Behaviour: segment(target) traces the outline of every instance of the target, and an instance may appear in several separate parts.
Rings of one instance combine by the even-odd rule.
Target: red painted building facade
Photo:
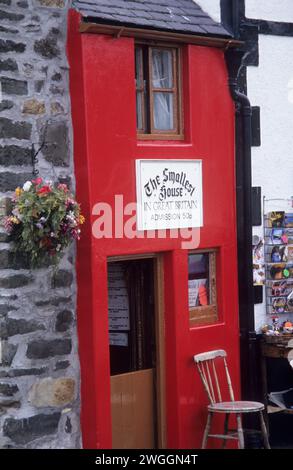
[[[87,448],[112,448],[112,419],[108,300],[108,261],[153,257],[159,267],[155,273],[157,302],[160,306],[160,332],[157,338],[160,351],[160,432],[162,437],[157,445],[169,448],[193,448],[200,447],[206,416],[207,399],[193,362],[193,355],[204,351],[223,348],[227,351],[236,394],[239,399],[239,351],[235,195],[234,130],[234,104],[229,93],[224,55],[224,43],[192,41],[190,34],[184,39],[178,37],[182,62],[182,101],[184,130],[182,139],[140,139],[136,130],[135,68],[135,37],[79,31],[83,20],[79,13],[71,11],[69,16],[68,53],[70,68],[70,86],[74,135],[74,153],[77,193],[87,220],[86,227],[79,245],[77,263],[79,352],[81,364],[82,420],[83,445]],[[188,250],[182,248],[182,238],[137,238],[129,239],[125,237],[95,238],[92,230],[98,215],[93,208],[99,202],[107,203],[114,209],[116,195],[123,195],[124,205],[136,201],[136,184],[135,163],[136,159],[202,159],[203,226],[200,230],[200,244],[194,252],[213,249],[216,259],[217,318],[197,324],[190,322],[188,291]]]

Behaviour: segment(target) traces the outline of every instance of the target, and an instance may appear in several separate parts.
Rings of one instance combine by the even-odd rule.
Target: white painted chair
[[[242,413],[259,413],[262,437],[265,448],[270,449],[267,431],[264,419],[264,404],[252,401],[235,401],[231,380],[226,360],[227,355],[224,350],[214,350],[194,355],[194,361],[198,370],[210,403],[208,406],[208,416],[202,442],[202,449],[206,448],[208,438],[217,438],[223,440],[223,447],[225,447],[228,439],[234,439],[238,440],[238,447],[244,450],[244,435],[241,417]],[[210,434],[213,415],[216,413],[225,413],[224,434]],[[217,372],[216,365],[220,366],[220,360],[224,366],[225,385],[220,383],[219,376]],[[237,425],[237,430],[229,429],[229,418],[231,414],[236,415]],[[224,385],[228,391],[230,401],[222,401]]]

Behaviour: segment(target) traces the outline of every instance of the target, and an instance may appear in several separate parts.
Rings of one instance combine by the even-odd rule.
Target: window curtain
[[[152,82],[153,88],[161,88],[165,89],[172,88],[173,84],[173,79],[172,54],[170,51],[153,49],[152,54],[152,67],[153,73]],[[154,112],[154,128],[158,130],[171,130],[174,128],[173,105],[173,92],[164,92],[154,91],[153,94],[154,102],[153,100]]]

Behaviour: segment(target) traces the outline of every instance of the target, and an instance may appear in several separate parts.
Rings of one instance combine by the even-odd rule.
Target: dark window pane
[[[136,95],[136,121],[137,129],[142,130],[144,129],[143,122],[143,93],[141,92],[137,92]]]
[[[142,73],[143,68],[142,57],[142,49],[140,48],[136,48],[135,51],[135,74],[136,84],[136,88],[138,88],[142,87],[143,80]]]
[[[190,254],[188,257],[188,286],[189,304],[189,308],[208,305],[210,304],[209,285],[209,253],[200,253],[198,254]]]

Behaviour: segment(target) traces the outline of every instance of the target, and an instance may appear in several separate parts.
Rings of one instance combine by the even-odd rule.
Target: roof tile
[[[73,0],[73,7],[79,11],[83,17],[85,21],[104,22],[108,22],[111,24],[121,24],[129,26],[133,25],[137,27],[153,28],[183,33],[190,33],[225,37],[229,37],[230,35],[221,24],[217,23],[192,0]]]

